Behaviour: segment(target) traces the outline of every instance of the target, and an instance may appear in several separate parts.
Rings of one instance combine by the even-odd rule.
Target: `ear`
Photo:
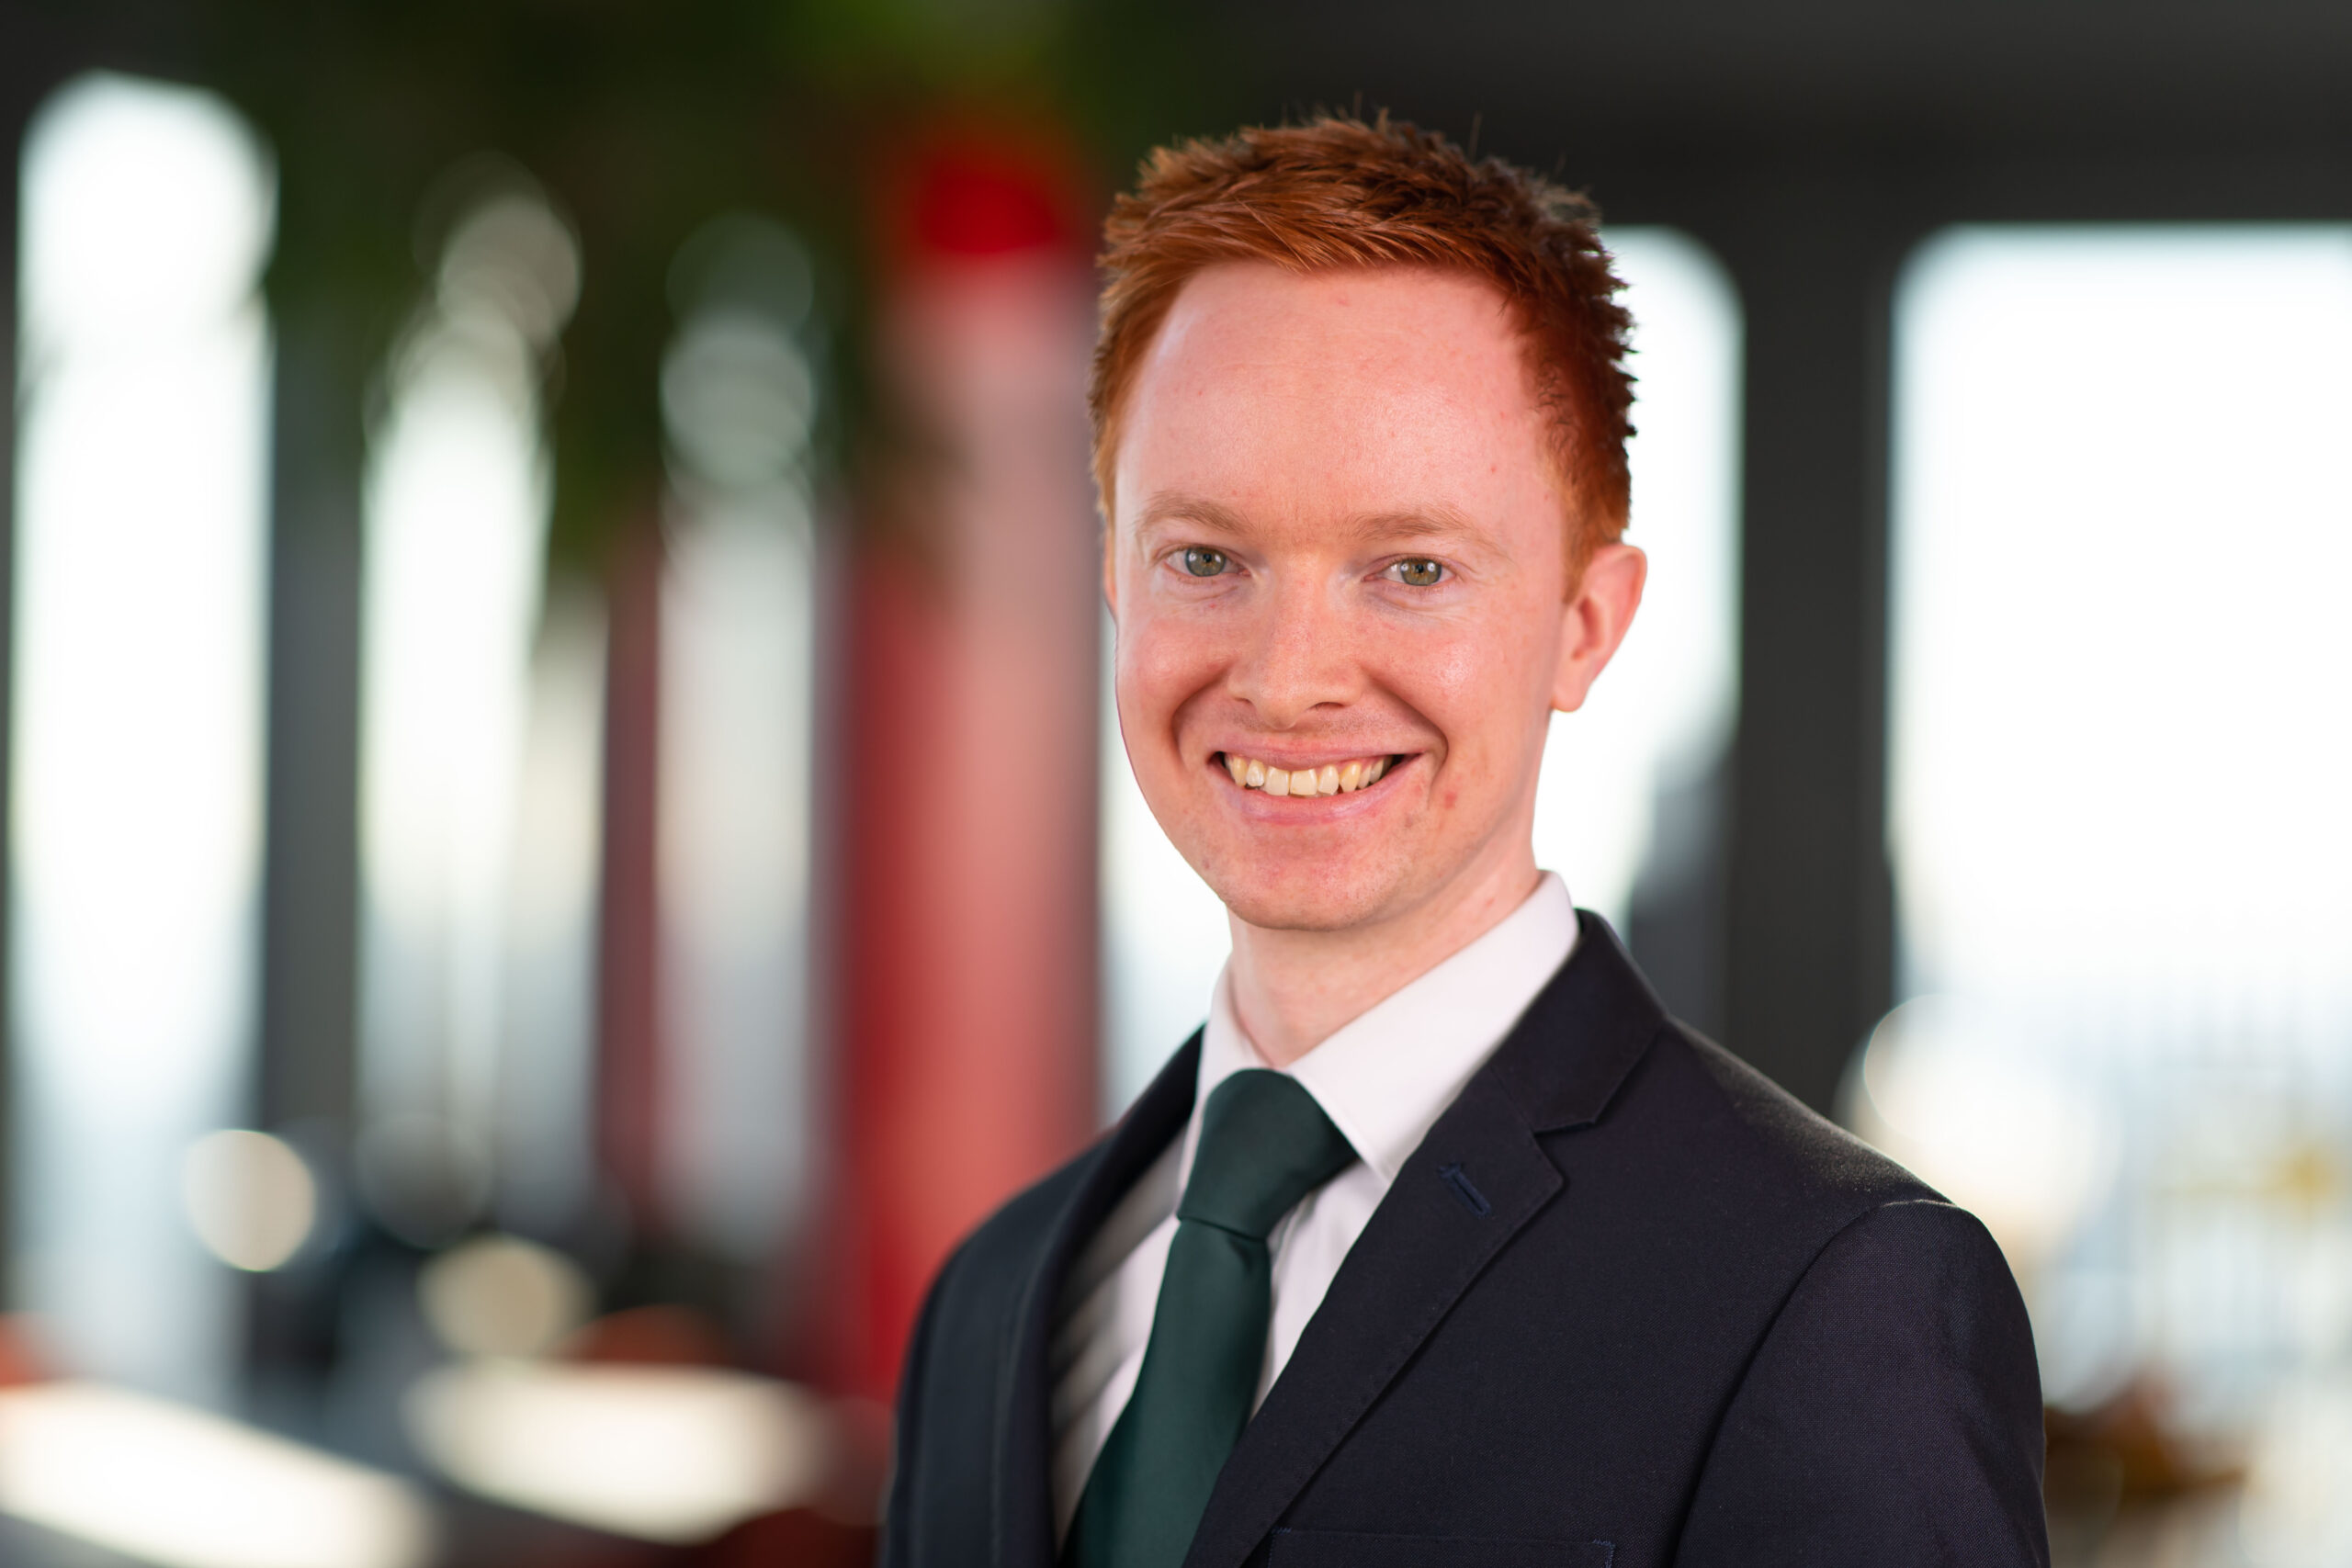
[[[1573,596],[1562,606],[1563,630],[1552,695],[1553,709],[1571,713],[1582,706],[1592,685],[1622,644],[1641,602],[1646,576],[1646,558],[1639,548],[1620,543],[1601,546],[1586,565]]]

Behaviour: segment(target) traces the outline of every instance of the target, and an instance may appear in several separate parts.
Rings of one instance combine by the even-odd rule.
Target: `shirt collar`
[[[1288,1067],[1384,1183],[1393,1183],[1407,1158],[1574,950],[1578,928],[1573,903],[1561,878],[1546,871],[1522,904],[1480,937],[1329,1036]],[[1234,1014],[1228,975],[1220,974],[1204,1035],[1195,1106],[1180,1164],[1187,1175],[1197,1139],[1200,1111],[1213,1089],[1233,1072],[1265,1065]]]

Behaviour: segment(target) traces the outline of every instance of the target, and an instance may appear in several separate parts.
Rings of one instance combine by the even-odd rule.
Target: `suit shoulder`
[[[970,1444],[983,1443],[1032,1283],[1038,1278],[1064,1213],[1099,1151],[1099,1144],[1008,1200],[963,1240],[940,1268],[927,1292],[899,1386],[900,1422],[910,1433],[919,1426],[931,1435],[924,1448],[933,1455],[975,1452]],[[910,1485],[933,1463],[946,1461],[933,1459],[906,1469]]]
[[[977,1522],[989,1518],[994,1480],[989,1456],[995,1451],[1025,1304],[1069,1205],[1101,1151],[1099,1144],[1008,1200],[962,1241],[933,1280],[908,1349],[899,1386],[893,1466],[882,1560],[887,1568],[968,1559]]]
[[[1818,1114],[1726,1049],[1676,1021],[1668,1021],[1630,1090],[1628,1112],[1665,1123],[1677,1157],[1713,1166],[1718,1178],[1747,1184],[1791,1202],[1817,1210],[1838,1224],[1883,1204],[1925,1200],[1941,1203],[1943,1198],[1898,1164]]]
[[[967,1235],[942,1269],[935,1289],[945,1296],[1026,1283],[1055,1237],[1058,1222],[1082,1185],[1093,1162],[1102,1155],[1100,1140],[1001,1203]]]
[[[1770,1562],[2046,1564],[2050,1561],[2043,1519],[2041,1399],[2028,1315],[1996,1246],[1974,1217],[1943,1201],[1924,1198],[1879,1204],[1857,1217],[1823,1247],[1780,1311],[1721,1421],[1690,1508],[1679,1562],[1697,1563]]]
[[[1831,1281],[1843,1279],[1872,1284],[1908,1283],[1921,1288],[1916,1294],[1950,1302],[1980,1286],[2016,1299],[2015,1282],[1998,1244],[1975,1214],[1930,1195],[1894,1200],[1869,1209],[1847,1225],[1823,1250],[1808,1272],[1809,1280]],[[1873,1299],[1885,1299],[1876,1289],[1863,1292]]]

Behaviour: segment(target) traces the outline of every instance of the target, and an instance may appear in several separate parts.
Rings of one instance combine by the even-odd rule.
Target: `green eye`
[[[1408,585],[1418,586],[1431,586],[1440,581],[1444,574],[1444,565],[1432,559],[1417,558],[1399,561],[1396,568],[1399,580]]]
[[[1224,552],[1201,547],[1191,547],[1184,551],[1183,563],[1187,572],[1196,577],[1212,577],[1225,573],[1230,561]]]

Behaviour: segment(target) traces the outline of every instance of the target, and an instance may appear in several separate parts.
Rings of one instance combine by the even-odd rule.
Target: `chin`
[[[1204,879],[1235,917],[1262,931],[1339,931],[1378,922],[1398,902],[1404,891],[1396,876],[1358,863],[1343,872],[1315,870],[1277,876],[1210,874]]]
[[[1281,896],[1232,897],[1220,895],[1231,913],[1245,923],[1259,930],[1328,932],[1349,930],[1366,923],[1363,907],[1356,903],[1321,898],[1285,897]]]

